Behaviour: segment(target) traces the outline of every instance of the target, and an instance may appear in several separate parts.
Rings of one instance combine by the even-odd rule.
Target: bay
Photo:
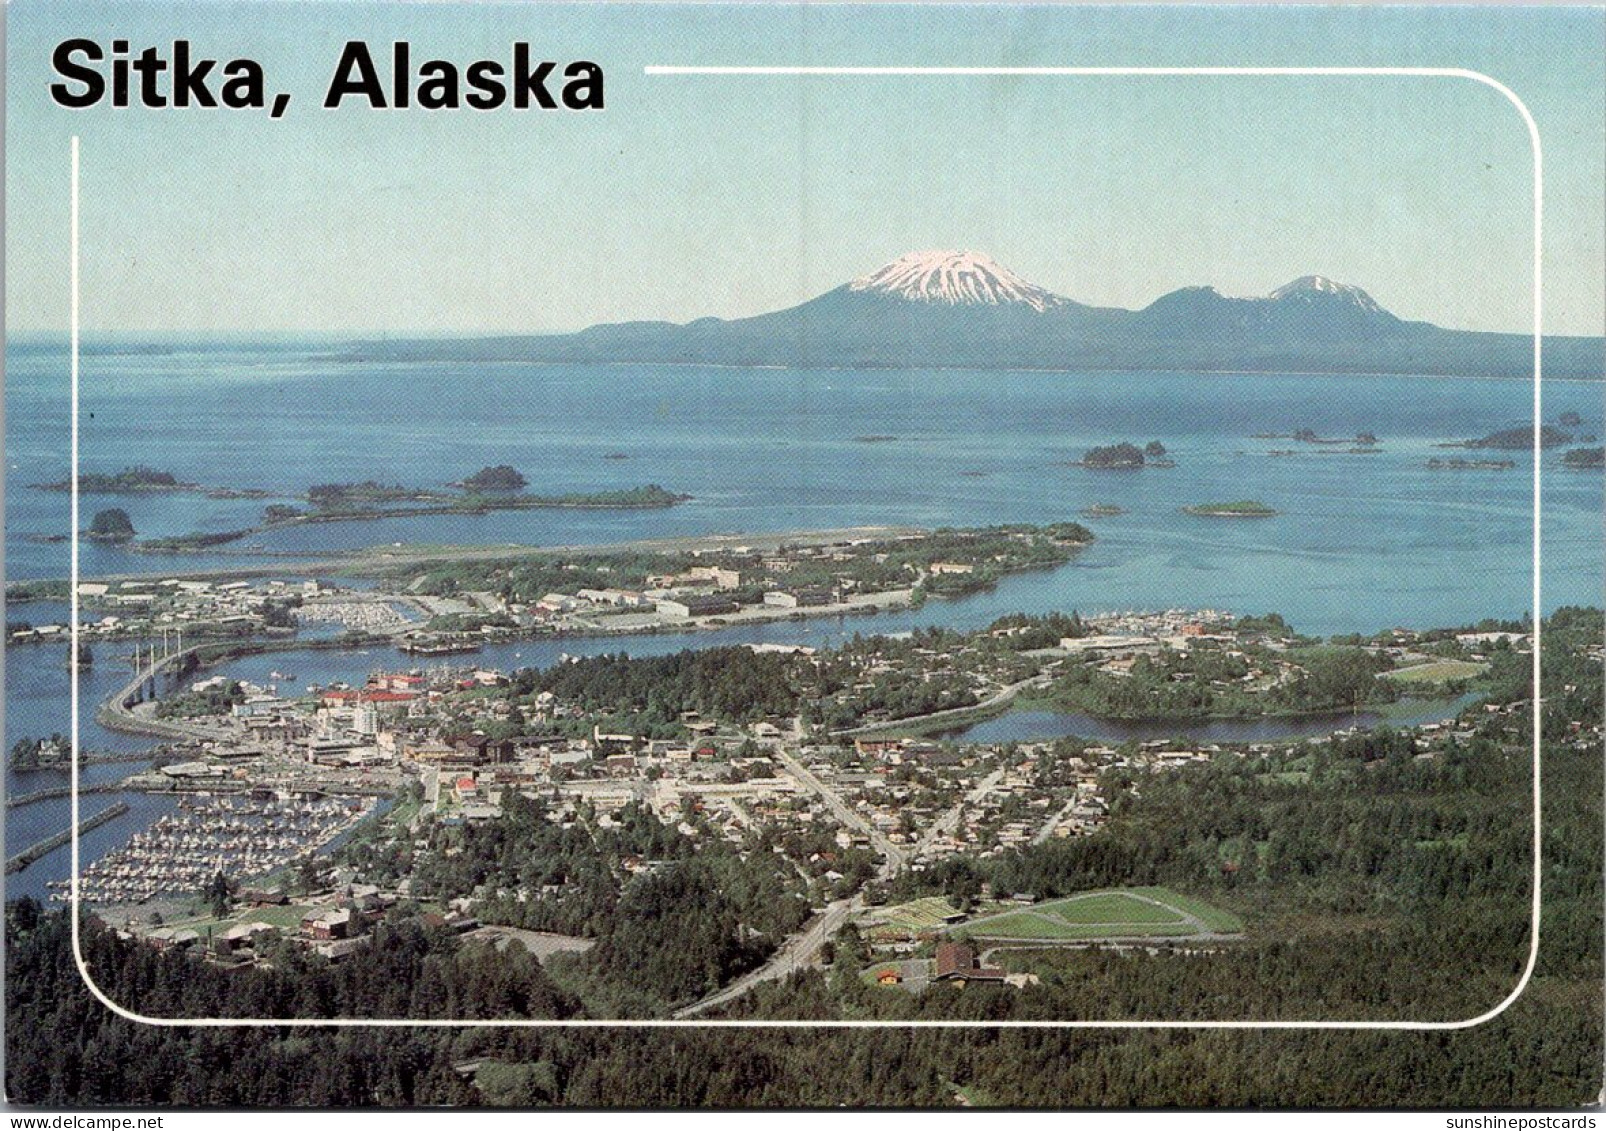
[[[90,342],[82,361],[82,470],[112,472],[141,463],[211,487],[265,489],[270,499],[216,499],[189,494],[84,497],[83,514],[119,505],[144,538],[253,526],[268,502],[295,503],[312,483],[368,480],[437,488],[489,464],[515,465],[540,495],[615,489],[655,482],[694,499],[669,510],[545,510],[426,516],[288,528],[255,536],[229,551],[165,557],[85,544],[83,574],[172,571],[301,560],[335,550],[401,543],[581,545],[717,533],[759,533],[871,524],[953,526],[1081,520],[1099,540],[1062,569],[1010,577],[989,593],[876,617],[785,622],[688,635],[522,642],[489,649],[473,661],[503,669],[603,651],[649,654],[724,643],[834,643],[856,632],[901,632],[925,625],[977,628],[1006,613],[1210,607],[1244,613],[1279,611],[1299,630],[1317,634],[1465,624],[1533,609],[1533,480],[1528,453],[1450,452],[1436,446],[1533,421],[1533,389],[1528,381],[1365,376],[798,370],[350,361],[351,346],[322,340]],[[69,497],[27,487],[68,477],[67,356],[59,339],[40,339],[9,350],[6,392],[6,571],[8,579],[67,576],[68,550]],[[1561,468],[1558,449],[1544,454],[1543,609],[1602,601],[1602,476]],[[7,651],[5,742],[69,729],[65,648],[32,644]],[[307,650],[238,660],[228,673],[266,683],[272,670],[295,671],[302,682],[360,681],[372,669],[411,666],[394,651],[356,654]],[[1091,445],[1161,440],[1178,466],[1119,473],[1070,466]],[[1544,419],[1578,412],[1574,434],[1602,434],[1602,384],[1546,382]],[[85,749],[146,749],[149,740],[103,732],[90,721],[95,703],[119,683],[119,666],[98,659],[83,681]],[[8,813],[6,840],[10,853],[66,824],[65,802],[45,802]],[[155,817],[164,801],[134,796],[135,809],[84,840],[88,860]],[[978,724],[969,737],[1040,737],[1089,724],[1008,716]],[[1257,498],[1281,512],[1268,520],[1210,519],[1183,513],[1191,503]],[[1375,432],[1383,450],[1367,456],[1276,438],[1306,427],[1327,438]],[[65,874],[65,849],[8,879],[7,892],[32,891]],[[1514,459],[1511,470],[1429,470],[1428,459],[1458,456]],[[40,772],[6,775],[8,795],[40,788]],[[59,604],[7,610],[12,620],[66,615]],[[115,780],[138,766],[86,767],[85,780]],[[1119,517],[1080,518],[1095,503],[1122,507]],[[87,796],[86,816],[117,798]]]

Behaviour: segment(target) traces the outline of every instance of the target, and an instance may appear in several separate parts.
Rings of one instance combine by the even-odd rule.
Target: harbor
[[[149,828],[132,836],[126,844],[85,868],[79,878],[79,895],[84,903],[139,903],[161,896],[194,895],[221,873],[231,882],[265,875],[313,855],[359,822],[373,809],[374,800],[271,793],[261,790],[238,796],[193,795],[180,800],[176,813],[160,816]],[[50,883],[52,901],[65,902],[71,899],[71,880],[55,880]]]

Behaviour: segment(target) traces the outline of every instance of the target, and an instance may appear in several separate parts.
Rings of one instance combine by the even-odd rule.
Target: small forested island
[[[1326,438],[1319,436],[1313,429],[1305,428],[1292,433],[1291,439],[1299,442],[1320,445],[1351,445],[1363,447],[1377,446],[1378,440],[1374,433],[1367,431],[1358,432],[1354,437],[1340,437]]]
[[[1253,434],[1252,438],[1266,440],[1292,440],[1303,443],[1318,445],[1349,445],[1365,448],[1375,447],[1379,442],[1377,436],[1369,431],[1359,431],[1352,437],[1322,437],[1314,429],[1301,428],[1291,433],[1259,432]]]
[[[1121,516],[1127,513],[1126,509],[1117,505],[1104,503],[1096,503],[1082,510],[1081,514],[1085,517],[1096,518]]]
[[[1081,461],[1072,464],[1083,468],[1124,470],[1148,467],[1173,467],[1176,463],[1167,457],[1167,449],[1158,440],[1150,442],[1142,448],[1131,442],[1124,441],[1110,445],[1097,446],[1086,451]]]
[[[135,543],[130,548],[141,552],[170,553],[200,550],[228,544],[260,532],[264,527],[251,527],[242,529],[216,532],[195,532],[183,535],[157,537]]]
[[[1518,450],[1531,449],[1535,443],[1535,428],[1531,425],[1524,425],[1494,432],[1482,438],[1437,445],[1443,447],[1461,447],[1475,449]],[[1551,425],[1542,425],[1538,431],[1538,443],[1541,448],[1551,448],[1570,442],[1574,439],[1573,435]]]
[[[479,471],[452,485],[473,492],[486,491],[509,492],[522,490],[528,482],[524,476],[509,465],[498,465],[483,468]]]
[[[1199,504],[1183,507],[1184,512],[1196,516],[1213,517],[1252,518],[1272,517],[1281,513],[1262,502],[1254,500],[1240,500],[1236,501]]]
[[[97,512],[84,533],[89,540],[110,543],[124,543],[134,539],[135,529],[127,512],[120,508],[110,508]]]
[[[71,746],[69,740],[58,732],[51,735],[48,739],[24,738],[17,741],[10,749],[7,766],[15,770],[28,770],[65,765],[70,756]]]
[[[199,491],[199,484],[181,482],[171,473],[140,465],[126,468],[114,474],[86,472],[80,473],[78,486],[80,493],[120,494]],[[56,483],[34,485],[40,489],[56,491],[71,490],[71,480]]]
[[[689,500],[692,496],[671,492],[656,483],[624,489],[551,495],[500,493],[450,493],[383,485],[368,481],[354,484],[321,484],[309,489],[307,497],[314,509],[307,511],[283,504],[269,504],[259,525],[225,532],[203,532],[153,539],[135,545],[136,549],[154,552],[182,552],[228,544],[265,531],[284,526],[444,514],[480,514],[500,510],[559,508],[568,509],[654,509],[671,507]]]
[[[80,494],[132,495],[149,494],[203,494],[213,498],[260,498],[269,496],[270,492],[244,488],[210,487],[177,479],[172,473],[139,465],[126,468],[114,474],[88,472],[79,474],[78,489]],[[57,482],[30,484],[33,489],[55,492],[70,492],[73,486],[71,478]]]
[[[671,492],[657,484],[621,489],[551,495],[515,494],[485,487],[482,492],[454,494],[365,483],[324,485],[309,491],[308,499],[317,509],[311,513],[291,513],[290,508],[268,507],[274,521],[330,521],[349,518],[371,518],[443,513],[476,513],[490,510],[548,508],[665,508],[689,500],[692,496]],[[422,504],[418,506],[386,506],[373,504],[404,501]]]
[[[1575,411],[1567,411],[1560,414],[1557,418],[1557,423],[1565,427],[1576,427],[1582,424],[1582,419],[1579,413]]]
[[[1508,459],[1489,459],[1441,458],[1435,457],[1429,459],[1425,465],[1430,469],[1439,470],[1443,469],[1458,470],[1480,469],[1509,470],[1515,466],[1515,461]]]
[[[672,492],[657,484],[649,484],[640,487],[608,491],[582,492],[551,496],[519,495],[504,500],[480,497],[470,497],[477,503],[484,504],[488,509],[505,508],[596,508],[644,509],[668,507],[691,500],[692,495]]]
[[[351,483],[329,483],[310,486],[304,498],[315,510],[308,515],[280,505],[267,507],[267,522],[320,521],[348,517],[395,517],[408,515],[544,507],[617,507],[626,508],[671,506],[689,499],[688,495],[673,494],[655,483],[633,488],[549,495],[519,494],[528,481],[518,471],[506,465],[486,468],[452,485],[454,491],[383,484],[373,480]],[[421,504],[414,506],[384,504]]]
[[[361,482],[316,484],[308,487],[305,497],[307,502],[322,509],[340,509],[377,503],[412,501],[425,502],[454,497],[442,492],[379,483],[373,480],[366,480]]]
[[[1566,467],[1578,469],[1596,469],[1606,466],[1606,448],[1600,447],[1578,448],[1570,450],[1562,456],[1561,463]]]

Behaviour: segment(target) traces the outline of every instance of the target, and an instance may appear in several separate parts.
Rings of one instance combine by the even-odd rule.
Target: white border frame
[[[1444,1022],[1363,1020],[1002,1020],[863,1020],[488,1019],[480,1020],[350,1018],[292,1019],[264,1018],[168,1018],[147,1016],[119,1006],[95,983],[82,954],[80,903],[80,715],[78,667],[70,664],[72,761],[71,766],[72,944],[74,961],[87,988],[109,1010],[136,1023],[162,1027],[337,1028],[587,1028],[620,1029],[675,1028],[779,1029],[920,1028],[965,1029],[1169,1029],[1442,1031],[1474,1028],[1499,1016],[1523,994],[1533,977],[1539,950],[1542,883],[1541,674],[1541,451],[1537,426],[1542,419],[1542,149],[1538,126],[1524,102],[1510,89],[1485,73],[1459,68],[1401,67],[936,67],[900,66],[705,66],[649,65],[643,69],[647,76],[781,76],[810,77],[895,76],[1138,77],[1219,76],[1391,77],[1468,80],[1496,90],[1516,108],[1530,137],[1533,165],[1533,397],[1534,419],[1533,478],[1533,747],[1533,860],[1530,945],[1525,967],[1513,991],[1491,1009],[1466,1019]],[[76,654],[79,632],[79,394],[80,296],[79,255],[79,137],[70,141],[71,628],[71,647]]]

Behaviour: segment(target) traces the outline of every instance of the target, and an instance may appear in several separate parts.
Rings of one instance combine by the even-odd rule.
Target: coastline
[[[539,546],[522,544],[494,545],[438,545],[371,546],[318,558],[182,571],[140,571],[80,577],[80,583],[115,583],[170,578],[185,580],[210,580],[321,574],[365,579],[379,576],[378,570],[409,565],[457,561],[510,559],[576,554],[597,555],[645,553],[680,553],[730,551],[743,546],[760,553],[779,549],[783,544],[816,545],[838,541],[871,540],[916,537],[932,533],[930,528],[892,525],[860,526],[747,534],[722,533],[655,538],[609,543]],[[67,577],[18,579],[17,585],[67,585]],[[8,584],[7,601],[51,599],[34,595],[13,598]]]

